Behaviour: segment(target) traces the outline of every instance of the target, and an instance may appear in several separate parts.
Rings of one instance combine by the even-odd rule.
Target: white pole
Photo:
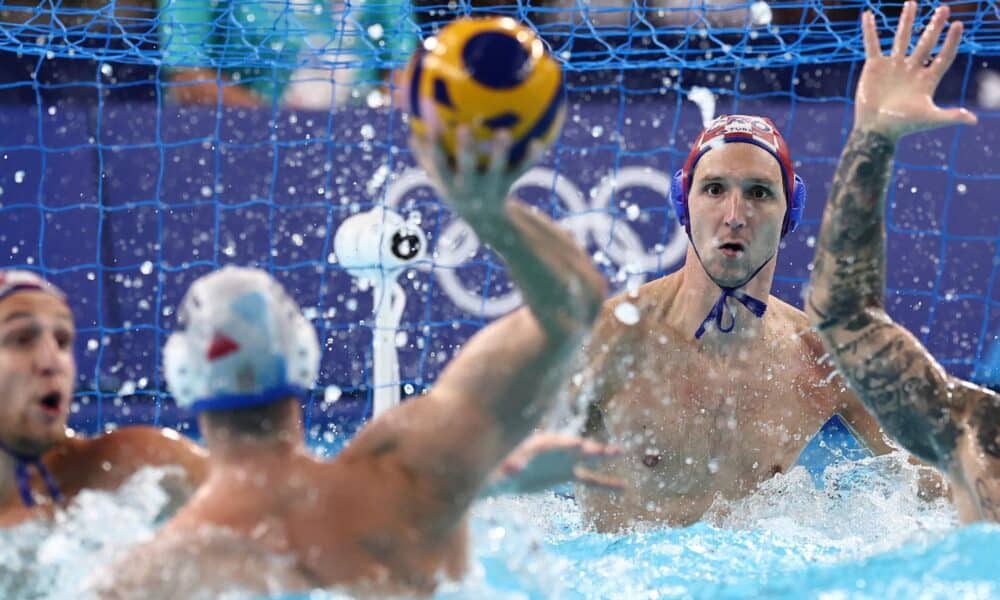
[[[400,400],[400,380],[396,336],[406,302],[405,294],[401,285],[393,278],[390,282],[387,278],[372,289],[374,303],[373,354],[373,418],[399,404]]]

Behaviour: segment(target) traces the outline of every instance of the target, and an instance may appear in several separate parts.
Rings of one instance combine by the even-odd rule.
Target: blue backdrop
[[[288,287],[318,327],[325,349],[319,388],[310,408],[315,419],[350,421],[366,409],[371,377],[371,293],[360,289],[334,256],[332,237],[343,218],[385,202],[418,221],[430,240],[431,257],[402,277],[408,301],[398,337],[402,384],[407,394],[430,383],[464,340],[509,303],[510,287],[500,262],[467,237],[415,171],[405,141],[406,127],[396,111],[362,108],[316,113],[181,108],[170,104],[101,102],[96,107],[0,105],[0,265],[41,269],[70,294],[79,326],[80,422],[94,428],[106,423],[179,418],[161,401],[160,348],[176,322],[174,308],[193,279],[223,264],[257,265],[271,270]],[[977,128],[951,128],[905,139],[899,151],[890,207],[889,311],[920,337],[953,374],[969,376],[997,330],[999,213],[994,206],[998,176],[992,151],[1000,142],[1000,119],[987,112]],[[702,122],[697,107],[678,96],[643,94],[609,100],[571,95],[569,119],[559,145],[548,154],[521,195],[565,222],[587,245],[616,288],[630,278],[647,280],[676,268],[685,246],[666,201],[664,181],[681,163]],[[754,112],[771,116],[784,131],[809,192],[805,223],[782,244],[775,294],[799,307],[832,170],[849,129],[851,107],[841,100],[781,103],[722,96],[717,112]],[[325,386],[339,387],[344,399],[336,404],[320,403]]]

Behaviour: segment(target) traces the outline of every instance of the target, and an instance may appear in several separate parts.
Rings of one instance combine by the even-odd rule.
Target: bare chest
[[[710,362],[666,356],[656,359],[647,354],[647,358],[638,362],[627,382],[604,406],[604,421],[611,440],[624,448],[622,469],[633,484],[667,494],[743,494],[759,482],[791,467],[803,447],[831,414],[800,385],[800,371],[792,361],[782,365],[752,357],[744,361]]]

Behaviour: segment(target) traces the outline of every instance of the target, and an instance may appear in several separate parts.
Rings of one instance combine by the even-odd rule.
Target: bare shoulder
[[[830,402],[830,410],[842,410],[845,402],[857,401],[855,397],[850,391],[844,378],[840,376],[828,354],[818,333],[811,325],[807,315],[801,310],[773,296],[769,299],[768,308],[769,314],[773,310],[773,328],[777,352],[785,358],[785,364],[795,366],[794,378],[797,386],[803,389],[811,390],[810,397],[825,404]]]
[[[90,450],[107,457],[128,460],[138,459],[144,463],[158,465],[175,464],[186,466],[193,461],[198,462],[207,459],[207,452],[187,437],[171,429],[148,426],[128,426],[89,440]]]
[[[172,430],[143,426],[121,428],[104,435],[88,438],[75,437],[68,440],[53,453],[49,462],[55,472],[61,472],[78,487],[115,488],[144,466],[162,466],[175,465],[181,467],[190,483],[199,484],[207,474],[207,453],[191,440]]]
[[[975,436],[975,449],[985,457],[993,461],[1000,461],[1000,396],[992,390],[975,385],[965,381],[955,380],[954,388],[952,393],[956,396],[958,406],[964,414],[969,434]],[[1000,468],[1000,462],[996,465]]]
[[[827,355],[821,338],[816,330],[812,326],[806,313],[792,305],[774,296],[770,296],[768,302],[768,313],[772,319],[772,329],[779,341],[788,345],[787,350],[794,350],[800,352],[798,355],[817,365],[822,361],[825,365],[822,370],[829,372],[833,366],[827,361],[821,360]]]
[[[655,333],[667,333],[663,326],[663,314],[671,308],[678,290],[679,271],[641,285],[636,292],[623,291],[605,300],[593,331],[593,339],[605,343],[615,341],[620,343],[629,340],[636,341],[644,335]]]

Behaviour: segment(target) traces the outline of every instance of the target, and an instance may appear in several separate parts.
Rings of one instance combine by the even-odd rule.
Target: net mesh
[[[493,5],[397,1],[161,0],[160,4],[21,1],[0,4],[0,265],[38,270],[69,292],[78,318],[80,377],[76,419],[93,430],[136,421],[161,423],[183,418],[169,402],[160,373],[160,349],[176,322],[175,308],[190,282],[222,264],[258,265],[277,275],[314,321],[326,349],[320,381],[308,404],[314,435],[329,423],[343,427],[368,409],[373,391],[373,312],[381,304],[333,251],[338,226],[349,216],[381,206],[395,210],[427,235],[428,253],[399,276],[407,303],[393,337],[401,366],[398,384],[406,395],[427,387],[470,334],[519,302],[499,260],[483,248],[438,200],[409,155],[404,118],[391,105],[392,78],[421,39],[459,14],[506,14],[535,28],[566,71],[569,113],[564,134],[518,192],[565,224],[587,247],[617,290],[636,285],[679,267],[686,243],[666,201],[666,188],[707,115],[742,112],[769,115],[785,133],[810,193],[804,223],[783,242],[774,293],[799,307],[832,170],[850,129],[853,89],[864,56],[858,19],[862,9],[874,9],[887,47],[900,10],[900,3],[779,1],[543,2]],[[889,206],[889,308],[956,376],[987,375],[997,320],[1000,217],[993,189],[1000,177],[994,150],[1000,142],[1000,73],[994,71],[1000,49],[1000,13],[993,2],[953,3],[953,15],[967,25],[958,60],[941,85],[938,102],[971,106],[981,118],[978,128],[951,128],[908,138],[900,146]],[[921,4],[919,23],[925,23],[937,2]]]

